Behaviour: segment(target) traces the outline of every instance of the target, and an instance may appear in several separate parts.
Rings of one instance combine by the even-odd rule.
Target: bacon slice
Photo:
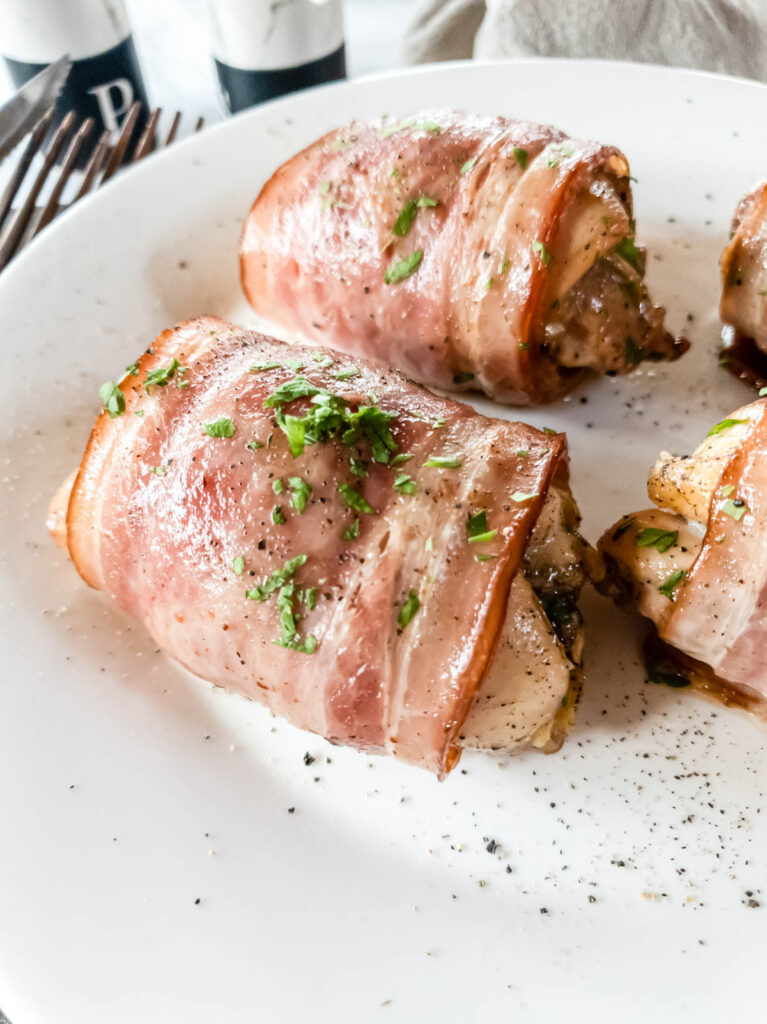
[[[67,504],[66,543],[81,577],[141,620],[164,651],[197,675],[258,700],[297,725],[339,743],[396,757],[444,776],[458,758],[461,731],[476,693],[491,668],[507,616],[511,584],[551,488],[567,489],[566,438],[480,415],[370,363],[279,342],[208,317],[165,331],[122,382],[114,419],[104,410],[96,422]],[[351,415],[366,407],[393,413],[387,432],[351,435],[341,427],[315,443],[305,430],[304,450],[296,454],[297,421],[311,409],[333,413],[334,395],[343,398]],[[525,714],[531,744],[554,750],[565,733],[551,727],[563,698],[561,672],[556,707],[552,706],[553,685]],[[484,509],[489,537],[469,543],[467,516]],[[523,594],[517,615],[530,615],[531,599]],[[61,540],[61,516],[52,515],[53,533]],[[276,402],[287,386],[299,396]],[[552,547],[550,526],[540,543]],[[449,465],[426,466],[435,456]],[[272,575],[288,566],[281,581]]]
[[[625,517],[600,539],[614,593],[654,621],[659,638],[688,656],[685,666],[707,691],[731,703],[733,688],[747,698],[751,709],[761,705],[760,715],[767,713],[767,458],[767,401],[757,401],[730,414],[690,457],[676,459],[664,453],[651,475],[649,489],[651,498],[675,514],[649,510]],[[678,536],[667,548],[639,547],[648,528]]]
[[[475,388],[500,401],[519,404],[552,400],[576,384],[587,371],[626,373],[644,359],[676,358],[688,345],[672,339],[663,326],[663,310],[652,306],[643,283],[644,253],[635,246],[628,161],[618,149],[568,138],[554,128],[501,117],[485,118],[433,111],[400,124],[355,122],[325,136],[281,166],[263,188],[246,221],[241,242],[241,276],[246,296],[264,323],[273,329],[395,366],[419,381],[448,390]]]

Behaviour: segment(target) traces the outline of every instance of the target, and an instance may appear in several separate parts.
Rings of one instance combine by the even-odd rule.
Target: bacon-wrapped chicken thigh
[[[483,118],[438,111],[400,122],[354,123],[325,136],[281,166],[263,188],[246,220],[241,243],[241,276],[246,296],[264,323],[284,336],[292,335],[397,367],[416,380],[448,390],[479,389],[498,401],[519,404],[547,402],[563,394],[588,373],[628,373],[644,359],[674,359],[687,349],[687,342],[672,339],[663,326],[664,310],[652,304],[644,281],[645,253],[636,245],[628,161],[616,148],[568,138],[553,128],[502,117]]]
[[[622,604],[635,608],[654,622],[657,632],[648,645],[648,677],[654,681],[692,687],[767,717],[767,402],[761,400],[739,409],[716,425],[692,455],[678,458],[664,452],[650,473],[648,492],[656,507],[625,516],[600,538],[599,547],[607,567],[606,589]]]
[[[763,181],[752,188],[741,200],[734,215],[730,239],[721,256],[722,292],[720,304],[720,315],[724,326],[724,346],[721,359],[724,366],[759,389],[767,385],[767,181]]]
[[[165,331],[122,380],[102,387],[105,408],[96,422],[78,474],[58,493],[51,511],[50,532],[67,548],[81,577],[141,620],[164,651],[197,675],[257,700],[296,724],[336,742],[397,757],[443,776],[465,748],[556,750],[568,731],[578,693],[582,630],[576,603],[590,551],[577,533],[579,517],[569,490],[565,437],[486,417],[463,405],[436,396],[395,372],[323,350],[292,346],[204,317]]]

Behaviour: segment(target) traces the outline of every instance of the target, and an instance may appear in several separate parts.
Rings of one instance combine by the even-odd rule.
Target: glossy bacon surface
[[[96,422],[69,501],[65,527],[69,551],[81,576],[142,621],[163,650],[197,675],[262,702],[297,725],[361,750],[386,752],[443,776],[458,757],[456,738],[493,657],[506,611],[510,585],[552,479],[567,477],[566,441],[520,424],[485,418],[465,406],[436,396],[394,372],[357,360],[281,343],[207,317],[165,331],[120,385],[126,409],[112,419],[105,410]],[[346,400],[353,411],[365,406],[393,413],[388,463],[374,460],[368,437],[332,436],[293,454],[277,415],[300,417],[313,405],[309,395],[276,406],[268,400],[277,388],[298,378]],[[294,583],[295,593],[283,595],[277,587],[261,601],[245,596],[292,560],[305,555],[284,584]],[[277,645],[284,636],[280,602],[298,615],[296,645],[316,643],[313,654]],[[485,509],[490,538],[469,544],[467,515]],[[350,509],[338,486],[354,488],[371,511]],[[208,436],[205,426],[231,420],[232,436]],[[165,384],[146,386],[148,373],[175,366]],[[405,625],[401,615],[415,594],[418,606]],[[461,464],[447,468],[424,466],[433,457]],[[305,507],[291,497],[310,487]],[[359,522],[358,536],[344,539],[343,534]]]
[[[643,358],[674,358],[685,350],[664,331],[661,312],[648,301],[641,278],[643,255],[633,247],[627,251],[639,270],[622,262],[632,281],[597,274],[567,303],[571,290],[603,256],[633,234],[628,161],[616,148],[568,138],[554,128],[501,117],[483,118],[438,111],[401,122],[355,123],[321,138],[281,166],[263,188],[246,221],[241,242],[241,274],[245,294],[260,317],[275,330],[395,366],[417,380],[449,390],[477,388],[496,400],[517,404],[550,401],[580,381],[585,369],[626,373]],[[547,333],[546,324],[572,307],[572,320]]]

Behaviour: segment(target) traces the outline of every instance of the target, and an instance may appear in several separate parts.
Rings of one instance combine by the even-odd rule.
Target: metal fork
[[[142,106],[136,102],[126,116],[117,142],[110,148],[111,135],[108,129],[104,131],[95,146],[82,173],[80,184],[73,199],[63,207],[59,202],[74,170],[81,150],[93,129],[93,119],[87,119],[75,128],[76,115],[72,112],[67,113],[54,133],[40,169],[32,181],[25,198],[16,209],[12,205],[26,178],[33,160],[40,150],[50,130],[54,108],[49,109],[34,128],[6,187],[0,197],[0,270],[60,212],[99,187],[123,167],[137,162],[156,149],[166,147],[175,140],[182,116],[178,110],[173,116],[170,128],[163,141],[159,136],[160,107],[151,112],[143,132],[139,136],[137,128]],[[49,177],[54,183],[46,203],[38,208],[37,201]],[[63,152],[63,158],[56,180],[51,173]],[[194,133],[202,129],[204,121],[201,117],[195,122]],[[136,146],[129,151],[133,140]]]

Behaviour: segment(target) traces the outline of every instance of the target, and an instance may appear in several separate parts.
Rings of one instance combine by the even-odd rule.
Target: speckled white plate
[[[43,530],[48,496],[79,458],[97,407],[97,385],[122,370],[157,332],[181,318],[207,312],[249,321],[239,291],[236,252],[241,219],[266,176],[295,150],[346,119],[444,105],[536,118],[623,147],[632,161],[640,239],[649,246],[652,293],[668,305],[670,325],[688,330],[694,348],[681,362],[598,383],[526,419],[567,430],[586,535],[593,539],[621,513],[643,505],[645,473],[661,446],[687,452],[711,425],[750,395],[716,365],[717,259],[737,197],[766,170],[767,89],[754,84],[664,69],[600,63],[533,62],[438,67],[334,86],[265,106],[150,159],[54,224],[0,279],[2,496],[0,718],[0,1005],[16,1024],[68,1024],[427,1021],[703,1022],[765,1019],[761,986],[767,917],[767,864],[765,732],[752,721],[641,680],[637,623],[594,595],[588,599],[587,691],[575,730],[558,756],[527,755],[511,762],[469,755],[443,785],[416,770],[337,749],[269,717],[265,710],[192,679],[158,652],[143,631],[83,584]]]

